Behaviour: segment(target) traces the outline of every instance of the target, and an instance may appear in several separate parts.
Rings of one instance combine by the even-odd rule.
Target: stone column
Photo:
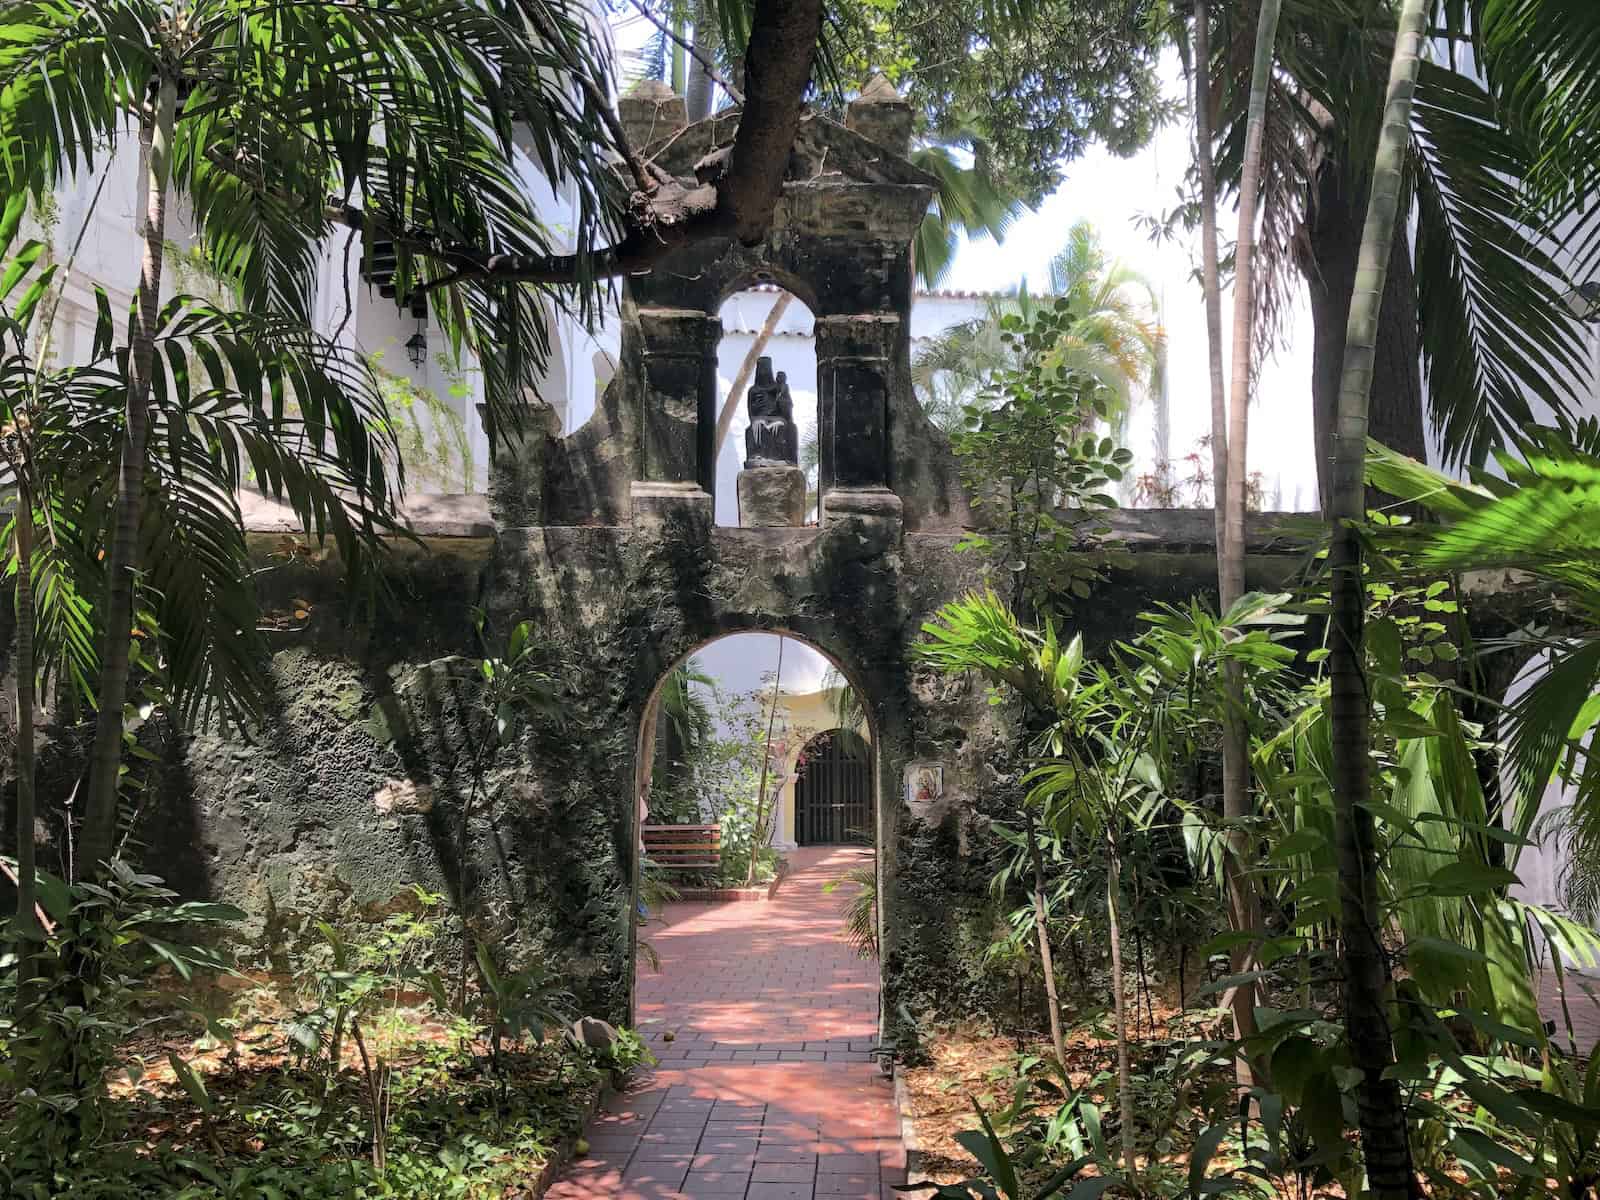
[[[888,487],[889,394],[893,376],[893,349],[900,334],[900,318],[895,314],[874,313],[820,317],[815,322],[818,386],[819,485],[822,525],[852,516],[901,523],[901,501]]]
[[[493,461],[488,465],[487,486],[491,517],[499,527],[526,528],[541,525],[544,520],[544,496],[546,461],[554,441],[561,436],[561,419],[551,406],[531,397],[522,406],[518,423],[502,425]],[[480,423],[486,420],[486,404],[480,402],[475,406]]]
[[[847,106],[846,127],[903,157],[909,152],[913,123],[912,107],[882,74],[877,74],[864,87],[859,97]]]
[[[644,374],[641,423],[641,479],[632,485],[634,523],[661,521],[674,511],[702,518],[709,524],[712,518],[715,464],[713,460],[717,389],[717,348],[721,335],[721,322],[695,309],[639,308],[638,319],[642,339],[641,356]]]

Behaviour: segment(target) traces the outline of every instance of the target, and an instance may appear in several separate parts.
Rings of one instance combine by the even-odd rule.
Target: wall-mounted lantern
[[[406,341],[405,346],[409,360],[414,367],[421,367],[427,361],[428,345],[426,335],[420,320],[416,332]]]

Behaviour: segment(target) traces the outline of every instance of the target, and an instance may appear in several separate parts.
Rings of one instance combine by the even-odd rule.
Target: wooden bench
[[[719,824],[701,825],[676,824],[654,825],[646,824],[641,828],[644,853],[656,866],[671,870],[715,871],[720,868],[720,828]]]

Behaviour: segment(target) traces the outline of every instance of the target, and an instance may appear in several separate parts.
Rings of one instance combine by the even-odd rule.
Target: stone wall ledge
[[[409,496],[402,507],[402,515],[414,534],[421,539],[493,539],[495,531],[486,494],[419,494]],[[251,535],[274,534],[296,535],[302,532],[299,522],[289,507],[257,493],[245,492],[239,497],[246,532]]]

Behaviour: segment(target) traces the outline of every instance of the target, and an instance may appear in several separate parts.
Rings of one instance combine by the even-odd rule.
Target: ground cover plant
[[[350,1197],[500,1197],[530,1194],[556,1152],[577,1138],[604,1084],[648,1058],[638,1038],[623,1034],[597,1047],[573,1035],[571,1000],[559,980],[535,963],[501,964],[480,944],[477,984],[464,1007],[454,1004],[454,973],[440,949],[440,896],[418,891],[411,909],[344,934],[324,922],[287,950],[291,974],[241,973],[188,937],[222,930],[244,915],[225,906],[179,902],[159,881],[118,864],[105,885],[71,885],[46,877],[44,919],[58,943],[94,948],[96,987],[78,998],[65,976],[41,981],[26,1011],[7,995],[4,1125],[15,1138],[0,1168],[7,1194],[22,1197]]]

